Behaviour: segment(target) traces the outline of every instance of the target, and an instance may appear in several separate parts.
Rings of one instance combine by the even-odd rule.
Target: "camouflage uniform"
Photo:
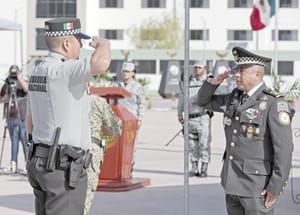
[[[120,87],[121,86],[126,89],[126,90],[132,94],[131,97],[126,97],[118,100],[118,103],[123,106],[136,117],[139,119],[137,120],[142,120],[146,107],[146,100],[144,90],[140,83],[138,81],[134,80],[131,81],[131,82],[126,85],[122,82],[120,83]]]
[[[192,165],[192,170],[198,177],[198,163],[200,159],[201,162],[206,164],[210,162],[210,158],[211,130],[211,121],[210,117],[207,113],[207,110],[199,106],[197,100],[197,95],[198,91],[203,84],[203,80],[198,80],[194,77],[190,79],[189,90],[189,122],[188,120],[189,134],[188,136],[189,140],[189,151],[190,161]],[[182,118],[183,113],[184,109],[183,93],[181,93],[179,97],[178,104],[177,108],[178,118]]]
[[[114,113],[111,109],[110,105],[106,101],[106,100],[101,97],[97,96],[92,96],[93,100],[92,100],[90,117],[91,133],[92,140],[91,151],[93,155],[92,161],[87,171],[88,179],[88,185],[87,194],[85,202],[84,215],[89,214],[90,207],[95,194],[96,189],[98,184],[98,179],[100,172],[100,167],[102,163],[105,152],[105,147],[102,143],[102,140],[100,136],[100,128],[104,129],[110,133],[110,135],[117,136],[121,136],[122,126],[122,122]]]
[[[118,100],[119,104],[123,106],[124,107],[136,117],[140,121],[142,121],[146,107],[146,100],[144,90],[142,86],[137,80],[134,79],[125,85],[124,82],[121,82],[120,85],[121,86],[131,93],[131,97],[126,97]],[[132,169],[135,162],[135,155],[136,149],[135,147],[137,142],[138,132],[137,130],[135,141],[132,162]],[[133,171],[133,170],[134,169],[130,170]]]

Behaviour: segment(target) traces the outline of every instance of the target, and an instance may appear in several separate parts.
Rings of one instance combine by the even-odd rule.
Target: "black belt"
[[[190,118],[195,118],[200,117],[208,113],[204,112],[203,113],[199,113],[189,114],[189,118],[192,119]]]
[[[37,157],[46,158],[48,158],[49,153],[51,145],[49,145],[42,143],[37,143],[39,144],[34,144],[35,151],[34,155]],[[84,155],[85,151],[84,150],[78,147],[70,146],[68,144],[68,147],[70,147],[76,150],[82,150]],[[60,145],[59,146],[60,148]]]

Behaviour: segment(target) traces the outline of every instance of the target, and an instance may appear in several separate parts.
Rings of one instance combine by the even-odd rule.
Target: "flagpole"
[[[259,38],[258,31],[254,32],[256,33],[256,52],[258,50],[259,46]]]
[[[275,33],[274,50],[274,68],[273,66],[274,70],[273,69],[274,73],[275,77],[278,73],[278,25],[279,9],[279,0],[275,0],[275,30],[274,35]]]
[[[189,177],[188,173],[189,167],[189,150],[188,139],[189,129],[188,125],[189,105],[188,99],[189,97],[189,64],[189,49],[190,43],[189,45],[190,33],[190,22],[189,24],[190,16],[190,5],[189,0],[185,0],[185,17],[184,30],[185,28],[184,35],[184,114],[184,167],[184,185],[185,207],[185,215],[189,215]]]

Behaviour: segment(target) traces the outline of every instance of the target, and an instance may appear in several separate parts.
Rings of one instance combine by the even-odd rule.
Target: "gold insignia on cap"
[[[282,112],[284,111],[278,113],[279,123],[283,125],[289,125],[290,123],[290,117],[288,113],[286,112]]]
[[[238,61],[239,55],[238,57],[238,52],[235,50],[233,50],[232,55],[233,53],[234,61]]]

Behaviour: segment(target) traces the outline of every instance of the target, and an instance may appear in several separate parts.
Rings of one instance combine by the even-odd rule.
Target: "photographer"
[[[28,86],[27,82],[23,78],[20,70],[17,65],[12,65],[9,69],[9,73],[1,90],[0,97],[0,101],[4,103],[4,109],[3,116],[6,120],[7,126],[10,136],[12,145],[11,146],[11,166],[10,170],[14,174],[17,170],[19,143],[21,140],[25,160],[27,160],[26,153],[26,149],[27,139],[25,117],[26,119],[26,112],[27,96]],[[26,171],[24,167],[25,173]]]

